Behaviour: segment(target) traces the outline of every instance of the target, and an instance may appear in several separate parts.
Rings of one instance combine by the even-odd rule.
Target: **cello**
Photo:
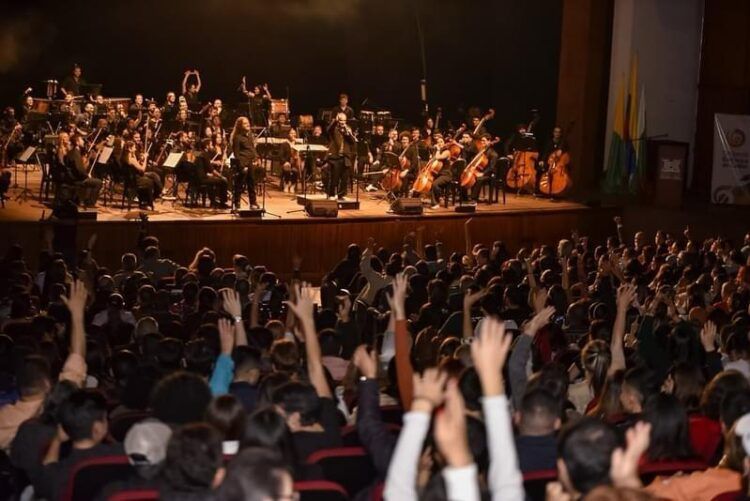
[[[540,181],[540,192],[552,196],[558,196],[563,194],[571,188],[573,183],[570,174],[570,166],[571,158],[569,153],[562,148],[569,132],[573,124],[571,123],[566,130],[559,143],[559,147],[550,154],[547,159],[548,170],[542,174]]]
[[[460,177],[460,186],[467,189],[473,187],[476,183],[478,174],[482,173],[487,166],[489,161],[489,159],[486,153],[492,146],[500,141],[500,138],[496,137],[495,139],[487,143],[487,145],[483,146],[467,165],[464,169]]]
[[[443,169],[444,162],[450,158],[450,154],[445,147],[445,143],[438,144],[436,151],[422,168],[416,178],[412,187],[412,191],[416,192],[423,195],[430,192],[435,178]]]
[[[491,108],[480,120],[477,125],[473,130],[472,135],[475,139],[475,146],[478,150],[482,148],[481,143],[481,139],[477,137],[479,131],[486,121],[493,119],[495,114],[495,110]]]
[[[513,163],[506,176],[506,184],[509,188],[519,190],[528,189],[533,190],[536,182],[536,171],[535,167],[539,154],[537,151],[517,151],[513,152]]]
[[[396,191],[400,189],[403,184],[403,180],[410,170],[411,162],[406,155],[410,148],[417,143],[410,143],[407,147],[402,150],[398,157],[398,162],[388,170],[381,181],[381,187],[386,191]]]

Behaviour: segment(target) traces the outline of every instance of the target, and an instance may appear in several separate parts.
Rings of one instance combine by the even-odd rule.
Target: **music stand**
[[[171,197],[162,197],[166,200],[176,201],[178,197],[178,189],[177,174],[175,169],[181,160],[183,156],[183,152],[170,152],[161,167],[165,167],[169,169],[169,175],[171,175],[173,180],[172,195]]]
[[[28,187],[28,166],[29,160],[33,157],[41,168],[42,164],[38,156],[37,147],[33,146],[28,146],[17,158],[17,163],[24,163],[24,182],[23,187],[14,199],[22,203],[32,197],[33,193]]]

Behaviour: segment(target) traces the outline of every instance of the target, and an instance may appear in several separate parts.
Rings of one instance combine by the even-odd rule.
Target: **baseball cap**
[[[134,466],[152,466],[160,463],[165,459],[166,455],[167,444],[173,431],[165,424],[156,420],[146,420],[133,425],[128,432],[124,441],[124,448],[126,454]]]

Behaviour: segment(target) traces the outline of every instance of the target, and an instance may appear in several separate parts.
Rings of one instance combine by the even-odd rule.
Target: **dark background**
[[[366,98],[368,110],[378,105],[414,122],[421,112],[419,85],[422,69],[416,24],[417,12],[424,33],[429,99],[433,112],[438,105],[455,124],[470,106],[495,107],[498,113],[489,130],[506,137],[514,123],[529,121],[529,109],[538,108],[542,114],[539,133],[547,133],[555,118],[562,7],[561,0],[215,0],[48,1],[6,2],[0,29],[0,96],[4,103],[17,103],[24,87],[33,86],[35,97],[44,94],[40,81],[51,77],[61,81],[75,61],[83,65],[86,81],[104,84],[106,96],[131,96],[138,91],[162,101],[167,90],[178,91],[185,68],[198,68],[203,78],[202,100],[218,96],[231,103],[241,99],[236,89],[243,73],[249,82],[268,82],[275,98],[289,96],[292,114],[315,113],[319,107],[334,106],[338,91],[348,91],[355,111]]]

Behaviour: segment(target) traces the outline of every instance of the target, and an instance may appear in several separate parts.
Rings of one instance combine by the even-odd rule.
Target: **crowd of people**
[[[356,443],[364,449],[371,476],[345,494],[353,499],[523,500],[539,498],[531,489],[535,478],[545,483],[547,500],[652,499],[690,500],[747,499],[750,470],[750,233],[739,243],[717,236],[698,241],[691,233],[624,236],[621,219],[616,218],[617,234],[600,243],[573,232],[569,238],[511,252],[501,241],[466,246],[465,252],[448,252],[440,242],[424,243],[422,233],[406,235],[400,248],[385,248],[373,240],[348,246],[342,260],[322,278],[318,289],[298,280],[303,257],[291,257],[289,270],[271,270],[241,254],[222,264],[209,247],[198,250],[192,262],[180,264],[161,256],[158,238],[143,230],[132,252],[122,255],[120,270],[97,266],[94,240],[69,263],[50,246],[40,251],[37,269],[29,269],[24,248],[11,246],[0,263],[0,443],[5,490],[22,499],[61,499],[79,461],[104,456],[127,456],[127,472],[98,489],[100,500],[125,490],[155,491],[160,499],[298,500],[300,481],[335,479],[316,459],[329,450]],[[276,273],[294,277],[284,283]]]

